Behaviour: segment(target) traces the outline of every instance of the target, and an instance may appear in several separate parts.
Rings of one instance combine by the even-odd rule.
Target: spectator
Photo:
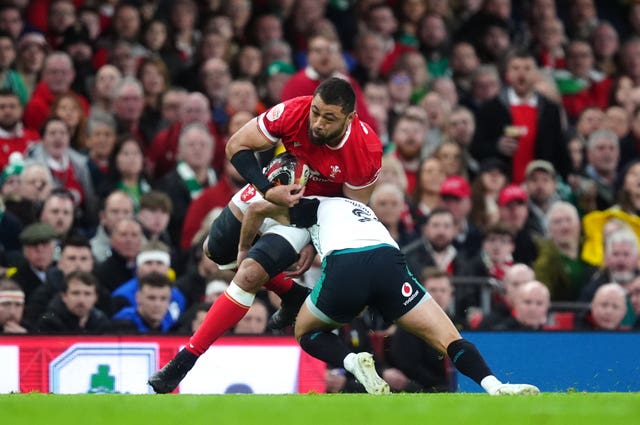
[[[451,275],[460,274],[462,267],[461,258],[458,257],[456,248],[454,247],[453,242],[455,235],[455,221],[453,215],[449,210],[442,208],[437,208],[432,210],[421,230],[421,237],[417,240],[408,245],[402,250],[406,257],[409,270],[415,275],[419,275],[420,271],[429,266],[435,266]]]
[[[26,127],[34,130],[39,131],[47,119],[51,112],[51,107],[56,97],[69,92],[75,75],[72,61],[68,54],[56,51],[51,53],[46,57],[42,71],[41,79],[35,88],[31,97],[25,108],[23,121]],[[85,114],[88,110],[88,103],[84,98],[80,98]]]
[[[98,264],[96,268],[95,273],[102,285],[111,292],[122,283],[127,281],[134,277],[136,259],[142,244],[142,230],[140,224],[132,218],[123,218],[115,223],[110,236],[110,240],[112,251],[111,255],[104,261]]]
[[[562,96],[562,101],[570,122],[575,122],[580,112],[587,106],[596,106],[602,109],[606,109],[610,97],[611,81],[607,75],[596,70],[594,57],[592,49],[588,42],[580,40],[572,40],[567,47],[566,70],[556,71],[555,76],[558,87]]]
[[[592,209],[604,210],[614,205],[615,201],[614,183],[616,178],[620,152],[618,136],[610,130],[597,130],[590,135],[586,147],[586,152],[587,164],[584,171],[584,176],[581,184],[586,186],[585,191],[580,194],[588,197],[589,202],[584,202]]]
[[[161,103],[162,95],[168,90],[170,83],[169,73],[165,64],[159,57],[148,57],[142,59],[137,68],[137,78],[141,83],[144,91],[145,105],[140,119],[142,131],[147,131],[144,135],[145,140],[151,141],[160,129],[161,123]]]
[[[233,334],[238,335],[263,335],[267,333],[267,320],[269,315],[269,311],[266,304],[261,299],[256,299],[245,315],[236,325],[233,329]]]
[[[487,102],[495,98],[500,93],[501,85],[500,77],[496,66],[488,64],[479,66],[470,74],[470,89],[468,94],[461,99],[461,104],[469,108],[473,113],[477,121],[481,107]]]
[[[550,162],[543,160],[536,160],[529,163],[525,170],[525,179],[524,186],[529,196],[528,202],[529,216],[529,220],[533,229],[538,233],[542,235],[546,235],[548,230],[548,224],[546,216],[550,209],[560,198],[557,192],[556,172],[554,167]]]
[[[211,108],[214,109],[222,106],[226,100],[228,91],[228,86],[231,81],[231,75],[228,63],[220,57],[211,57],[202,63],[197,80],[200,84],[193,86],[187,86],[188,89],[193,88],[202,93],[208,98]]]
[[[55,230],[58,240],[66,239],[73,231],[74,221],[74,200],[71,193],[63,189],[54,189],[44,202],[40,215],[40,221],[49,225]]]
[[[159,132],[153,141],[148,153],[149,159],[148,168],[152,169],[152,175],[157,179],[161,178],[173,170],[178,161],[177,154],[181,130],[186,126],[193,123],[199,123],[206,126],[211,136],[214,140],[214,154],[211,160],[211,164],[216,171],[221,170],[223,165],[225,156],[224,152],[225,144],[222,140],[217,127],[212,120],[211,109],[208,99],[201,93],[195,92],[187,95],[185,100],[179,107],[178,120],[169,127]]]
[[[517,290],[523,285],[536,279],[534,272],[527,264],[517,263],[512,266],[506,271],[503,281],[503,294],[497,294],[492,301],[491,313],[481,318],[478,329],[491,329],[498,324],[511,317],[511,312],[514,307]]]
[[[48,51],[48,45],[43,35],[36,32],[29,32],[24,34],[19,38],[18,43],[17,55],[15,63],[15,67],[17,72],[24,84],[28,98],[31,97],[38,82],[39,77],[44,65],[45,58]]]
[[[619,187],[617,195],[618,203],[614,205],[612,209],[618,209],[631,215],[639,215],[640,211],[640,161],[636,159],[630,161],[618,176],[617,181],[617,186]]]
[[[65,277],[63,290],[61,296],[54,298],[46,312],[39,320],[36,326],[38,333],[80,333],[99,334],[107,332],[110,327],[110,322],[107,316],[100,310],[94,307],[98,299],[97,289],[99,284],[97,280],[91,273],[82,271],[74,271]]]
[[[381,77],[381,68],[382,64],[385,59],[385,43],[381,34],[371,31],[363,31],[357,37],[355,41],[355,49],[354,54],[356,63],[352,72],[352,76],[357,80],[361,87],[364,87],[369,81],[376,80]]]
[[[14,152],[25,154],[30,146],[41,138],[37,132],[26,128],[22,125],[23,109],[17,95],[10,91],[2,89],[0,92],[0,169],[4,168],[9,162],[9,156]]]
[[[440,160],[434,157],[430,157],[421,161],[418,171],[418,176],[416,180],[416,186],[413,192],[412,203],[414,219],[416,223],[421,224],[433,209],[441,205],[442,201],[440,194],[440,189],[446,177],[442,168],[442,164]],[[387,158],[396,159],[390,156],[383,157],[383,171],[384,169],[384,163]],[[399,163],[400,171],[402,173],[402,167]],[[383,177],[381,173],[379,181]],[[402,177],[405,176],[403,172]]]
[[[16,58],[16,47],[14,38],[7,32],[0,31],[0,55],[0,88],[13,92],[18,96],[21,106],[23,106],[27,103],[28,97],[27,90],[22,80],[17,72],[11,68]]]
[[[130,196],[134,203],[134,210],[138,210],[141,196],[151,190],[150,184],[148,183],[144,174],[144,156],[143,147],[139,139],[131,134],[126,134],[119,137],[109,156],[109,162],[107,175],[98,191],[103,196],[117,189],[125,192]]]
[[[541,282],[534,280],[523,284],[516,290],[514,300],[514,306],[512,316],[504,321],[495,325],[493,330],[542,330],[547,322],[550,304],[550,296],[548,288]]]
[[[78,22],[66,29],[63,35],[62,42],[59,48],[62,51],[68,53],[73,62],[75,77],[72,83],[71,88],[77,93],[86,98],[88,97],[91,84],[95,75],[95,71],[92,59],[94,56],[94,40],[91,39],[87,29],[83,24]]]
[[[489,226],[498,222],[499,216],[498,198],[501,191],[507,183],[508,179],[503,162],[496,158],[489,158],[482,161],[479,166],[478,175],[473,179],[471,194],[472,206],[469,218],[482,232]]]
[[[157,241],[152,241],[141,247],[136,259],[136,276],[118,286],[112,293],[112,300],[113,310],[116,315],[125,308],[137,305],[136,293],[138,292],[141,282],[147,275],[155,273],[168,276],[172,273],[170,260],[169,247],[161,242]],[[186,309],[186,301],[184,296],[178,288],[171,287],[171,297],[168,311],[173,321],[172,326],[177,322],[181,315]]]
[[[605,238],[605,251],[603,268],[594,274],[592,278],[582,289],[579,299],[580,301],[589,302],[592,300],[597,289],[604,284],[613,282],[625,287],[640,273],[638,269],[638,244],[636,235],[632,232],[624,229],[613,232]]]
[[[87,136],[86,145],[88,150],[87,154],[88,158],[88,166],[91,176],[91,180],[94,188],[100,188],[109,170],[109,158],[114,148],[116,141],[116,122],[111,114],[96,108],[92,113],[87,123]]]
[[[140,197],[140,203],[139,210],[136,216],[142,227],[145,238],[149,241],[159,241],[164,243],[169,246],[172,245],[168,234],[167,229],[172,209],[172,202],[168,195],[162,192],[156,191],[151,191],[144,194]]]
[[[53,179],[47,166],[37,163],[27,163],[24,167],[19,179],[19,195],[18,199],[3,199],[8,211],[13,212],[23,225],[27,225],[32,223],[37,220],[37,216],[41,208],[42,204],[52,191],[53,185]]]
[[[435,77],[440,77],[446,74],[449,69],[449,37],[444,19],[444,17],[434,13],[426,13],[421,19],[417,34],[419,45],[420,53],[426,58],[429,74]]]
[[[10,34],[13,40],[18,40],[20,36],[25,28],[25,24],[20,7],[14,4],[8,3],[10,4],[3,4],[0,8],[0,31],[4,31]]]
[[[411,221],[403,220],[403,213],[409,214],[405,206],[405,197],[404,193],[397,185],[390,183],[384,183],[382,184],[377,184],[371,195],[369,203],[372,209],[380,221],[385,227],[401,248],[407,245],[418,237]]]
[[[628,286],[629,301],[637,319],[636,320],[633,326],[633,330],[640,330],[640,277],[636,277]]]
[[[171,282],[167,276],[157,273],[151,273],[140,279],[138,289],[135,296],[137,305],[128,307],[122,310],[113,317],[113,326],[116,331],[124,332],[145,333],[167,333],[171,331],[171,327],[174,323],[169,312],[169,308],[171,296]]]
[[[29,155],[32,159],[48,166],[57,186],[67,189],[73,196],[75,206],[81,209],[80,222],[86,226],[91,226],[95,217],[97,200],[91,181],[86,157],[70,147],[70,136],[69,129],[63,119],[52,117],[47,119],[43,126],[42,143],[34,146]]]
[[[472,75],[480,65],[480,62],[475,49],[472,44],[464,41],[460,41],[453,44],[449,61],[449,66],[451,71],[452,77],[461,98],[465,98],[471,93],[471,83]],[[497,93],[497,84],[496,91]]]
[[[418,168],[420,164],[422,146],[425,139],[424,123],[417,117],[408,115],[403,115],[398,118],[392,132],[392,140],[395,147],[394,154],[401,162],[406,175],[407,183],[407,193],[411,193],[415,190]]]
[[[51,114],[61,118],[68,126],[70,133],[70,144],[72,148],[78,151],[82,151],[86,148],[87,128],[87,118],[77,95],[73,93],[67,93],[57,97],[51,107]]]
[[[72,235],[62,241],[58,260],[55,267],[52,268],[45,285],[42,285],[35,290],[25,310],[25,317],[31,322],[35,324],[40,318],[46,310],[53,299],[61,293],[64,287],[64,279],[71,273],[77,271],[81,271],[89,273],[93,272],[94,262],[88,240],[82,236]],[[98,285],[97,290],[98,302],[95,306],[106,313],[110,313],[110,294]]]
[[[618,32],[611,23],[603,21],[595,28],[591,36],[591,44],[593,48],[596,69],[609,76],[617,74],[618,68],[618,55],[620,48],[620,42]]]
[[[552,301],[576,301],[583,287],[591,278],[595,270],[581,258],[581,229],[580,220],[577,210],[573,205],[563,201],[559,201],[553,204],[547,213],[549,239],[541,240],[539,244],[539,254],[534,263],[535,276],[549,288]]]
[[[456,229],[456,234],[453,243],[460,256],[470,259],[476,257],[480,249],[482,234],[480,230],[468,219],[472,207],[471,200],[471,189],[469,184],[466,179],[458,175],[454,175],[446,178],[443,182],[440,188],[440,196],[442,205],[450,211],[454,217]]]
[[[513,183],[520,184],[524,179],[525,169],[527,164],[534,159],[544,159],[552,163],[560,175],[566,175],[568,160],[568,154],[562,131],[560,111],[558,106],[543,96],[534,91],[536,64],[530,53],[523,52],[511,55],[508,59],[506,79],[509,85],[500,95],[482,106],[477,115],[477,128],[471,147],[472,155],[480,160],[489,157],[498,157],[508,164]]]
[[[93,255],[98,263],[105,261],[111,255],[110,236],[117,223],[123,219],[128,218],[133,218],[134,212],[134,206],[132,198],[125,192],[121,190],[115,190],[107,196],[104,200],[102,209],[99,213],[99,224],[95,235],[90,242]]]
[[[32,295],[36,289],[46,282],[50,274],[50,269],[53,264],[54,259],[56,232],[52,227],[44,223],[35,223],[26,227],[20,234],[20,241],[23,247],[23,252],[24,260],[14,269],[10,269],[7,273],[7,277],[9,277],[20,285],[25,295],[25,302],[28,304]]]
[[[444,132],[444,139],[457,144],[461,151],[461,161],[463,165],[463,174],[469,176],[475,176],[479,171],[479,164],[477,160],[470,155],[469,148],[474,136],[476,125],[475,118],[470,110],[463,106],[457,106],[450,113],[446,122]]]
[[[169,228],[169,232],[172,241],[180,241],[180,232],[189,204],[201,194],[203,189],[214,185],[218,181],[214,170],[209,166],[214,152],[214,141],[205,125],[196,122],[183,127],[180,133],[178,152],[179,162],[175,169],[164,177],[157,185],[156,189],[164,191],[169,195],[173,202],[173,208]]]
[[[270,63],[265,69],[265,80],[259,91],[262,94],[260,98],[265,107],[269,108],[281,102],[282,100],[282,91],[287,82],[296,71],[295,67],[289,63],[277,60]]]
[[[114,92],[112,109],[117,125],[117,135],[132,134],[138,138],[142,143],[145,152],[151,141],[144,138],[148,133],[145,129],[141,128],[141,119],[144,108],[144,91],[140,82],[132,76],[126,76],[114,87]]]
[[[107,112],[111,112],[116,92],[115,89],[119,85],[122,78],[122,75],[118,68],[112,65],[107,64],[99,68],[96,73],[94,85],[92,93],[92,106],[91,104],[92,113],[97,109]]]
[[[595,293],[590,305],[590,311],[583,316],[576,317],[576,329],[587,330],[620,331],[629,330],[629,326],[624,324],[623,320],[627,312],[626,290],[617,283],[606,283],[598,288]]]
[[[4,278],[0,280],[0,334],[23,334],[29,332],[29,327],[23,320],[23,315],[25,299],[25,295],[19,284],[10,279]]]
[[[499,220],[509,226],[515,234],[514,243],[515,241],[514,260],[516,261],[531,265],[537,256],[537,249],[535,244],[534,237],[541,236],[535,233],[527,221],[528,213],[528,195],[526,191],[519,186],[512,184],[502,188],[498,199],[499,213]]]
[[[466,177],[466,168],[463,160],[462,149],[456,142],[444,141],[433,151],[433,156],[439,159],[443,166],[443,171],[447,177],[457,176]]]

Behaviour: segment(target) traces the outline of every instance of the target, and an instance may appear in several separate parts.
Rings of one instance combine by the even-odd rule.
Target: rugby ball
[[[283,153],[273,158],[267,167],[266,171],[266,175],[269,181],[276,185],[280,185],[299,184],[303,186],[305,185],[310,176],[310,168],[291,154],[287,152],[283,152]]]

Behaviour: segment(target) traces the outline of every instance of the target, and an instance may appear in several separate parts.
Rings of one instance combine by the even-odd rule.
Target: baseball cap
[[[471,189],[469,183],[462,177],[457,175],[446,177],[440,188],[440,196],[452,196],[460,198],[465,198],[470,197],[471,193]]]
[[[555,178],[556,174],[555,168],[549,161],[543,160],[535,160],[530,162],[527,166],[525,170],[525,178],[529,178],[534,171],[539,170],[545,171]]]
[[[514,184],[510,184],[502,189],[499,195],[498,200],[498,205],[503,206],[515,201],[526,202],[528,198],[528,194],[523,188],[519,186]]]
[[[269,77],[278,74],[283,74],[292,75],[296,72],[296,68],[291,64],[287,62],[281,61],[272,61],[266,69],[266,75]]]
[[[53,240],[57,238],[57,234],[54,228],[48,224],[41,222],[37,222],[28,226],[20,233],[19,238],[20,242],[24,245],[36,245],[43,242],[48,242]]]

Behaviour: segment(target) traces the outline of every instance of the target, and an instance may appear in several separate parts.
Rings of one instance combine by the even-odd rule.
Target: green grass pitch
[[[394,394],[389,396],[308,394],[302,395],[54,395],[33,393],[0,395],[0,423],[10,425],[71,425],[75,424],[98,425],[125,425],[129,424],[162,425],[228,424],[239,425],[279,425],[386,424],[458,424],[489,425],[526,424],[545,425],[560,424],[592,425],[637,424],[640,419],[640,393],[551,393],[526,397],[492,397],[482,394]]]

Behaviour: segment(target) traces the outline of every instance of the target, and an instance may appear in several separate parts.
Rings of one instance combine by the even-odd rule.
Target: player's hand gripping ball
[[[310,169],[307,165],[299,160],[288,152],[285,152],[275,157],[274,157],[267,167],[266,171],[266,175],[269,181],[276,185],[284,185],[297,184],[304,186],[309,178],[310,176]]]

